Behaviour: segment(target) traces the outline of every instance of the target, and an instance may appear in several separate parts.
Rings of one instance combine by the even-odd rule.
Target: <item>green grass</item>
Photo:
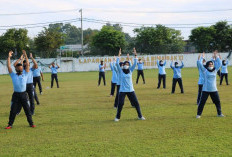
[[[103,86],[97,87],[98,72],[59,73],[60,89],[54,88],[45,88],[50,86],[50,74],[45,74],[45,81],[43,84],[44,94],[40,96],[41,105],[36,107],[36,114],[33,118],[37,128],[29,128],[23,112],[16,118],[13,129],[9,130],[4,129],[8,121],[12,91],[12,83],[9,75],[0,75],[0,156],[97,156],[101,157],[106,156],[167,156],[232,156],[232,147],[231,143],[232,139],[232,85],[228,86],[224,85],[218,87],[221,100],[223,114],[227,116],[223,118],[216,117],[216,110],[214,105],[210,99],[208,99],[201,119],[195,119],[197,108],[196,102],[198,73],[197,69],[185,68],[182,71],[185,94],[181,94],[178,85],[177,87],[176,94],[170,95],[171,89],[172,71],[167,69],[167,89],[163,89],[157,90],[157,70],[145,70],[146,84],[142,85],[142,80],[140,80],[139,85],[134,85],[135,91],[139,101],[143,115],[146,117],[146,121],[140,121],[136,120],[137,116],[135,109],[131,108],[128,99],[126,99],[120,122],[117,123],[113,122],[116,112],[113,108],[114,98],[109,98],[110,86],[111,72],[106,72],[107,84],[106,88]],[[135,83],[136,72],[135,70],[133,80]],[[228,79],[232,81],[231,74]],[[228,70],[231,72],[232,68]]]

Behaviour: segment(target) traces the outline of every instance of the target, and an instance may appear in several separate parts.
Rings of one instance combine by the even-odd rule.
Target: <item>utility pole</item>
[[[83,57],[83,28],[82,15],[82,9],[79,10],[79,11],[81,15],[81,53]]]

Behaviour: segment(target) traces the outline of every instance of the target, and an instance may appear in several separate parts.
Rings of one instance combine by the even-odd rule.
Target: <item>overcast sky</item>
[[[109,21],[115,21],[127,23],[152,24],[185,24],[208,23],[213,23],[222,20],[232,21],[232,11],[216,12],[206,12],[184,13],[144,13],[144,11],[165,12],[188,11],[216,10],[221,9],[232,9],[232,0],[10,0],[0,0],[0,25],[0,29],[6,29],[2,26],[16,25],[31,24],[36,23],[58,21],[80,18],[80,14],[78,11],[47,14],[31,15],[9,16],[3,16],[2,14],[8,14],[30,12],[38,12],[51,11],[75,9],[83,8],[83,18],[88,18]],[[84,29],[89,27],[93,29],[100,29],[103,24],[84,22]],[[36,36],[38,32],[42,30],[41,26],[40,28],[28,28],[30,37]],[[187,39],[190,33],[191,28],[177,28],[182,31],[182,35]],[[133,37],[133,27],[129,26],[123,26],[125,32],[130,33]],[[172,25],[167,25],[171,27],[192,27],[194,26]],[[73,24],[80,28],[80,22],[74,22]],[[0,35],[6,31],[0,30]],[[139,11],[130,13],[125,11]]]

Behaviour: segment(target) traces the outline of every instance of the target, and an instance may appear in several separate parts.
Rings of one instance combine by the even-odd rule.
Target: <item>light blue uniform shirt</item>
[[[99,68],[100,73],[101,72],[105,72],[105,70],[104,65],[101,65],[100,63]],[[101,70],[101,68],[102,68],[102,69]]]
[[[117,85],[121,85],[121,75],[120,71],[121,67],[119,70],[117,66],[115,66],[115,70],[117,74]]]
[[[221,69],[221,73],[226,74],[228,73],[228,68],[227,70],[228,62],[229,61],[226,61],[226,65],[223,65],[222,63]]]
[[[209,72],[203,65],[202,62],[203,58],[201,58],[200,63],[200,65],[199,63],[201,69],[203,72],[204,79],[203,90],[201,91],[211,92],[215,92],[217,91],[216,80],[217,72],[220,68],[221,66],[221,62],[220,58],[217,58],[215,61],[215,70],[213,72]]]
[[[121,84],[119,93],[120,92],[132,92],[134,91],[132,79],[132,73],[134,70],[137,64],[137,60],[139,59],[135,58],[134,60],[134,64],[129,68],[130,70],[131,71],[127,74],[126,75],[120,67],[119,63],[119,59],[118,57],[116,63],[117,69],[118,69],[121,76]]]
[[[172,68],[174,73],[173,78],[181,78],[181,70],[184,66],[183,62],[182,61],[182,65],[177,67],[173,66],[172,67],[172,63],[171,61],[170,67]]]
[[[39,77],[40,76],[42,71],[41,68],[37,67],[39,68],[35,69],[34,68],[32,69],[33,73],[33,77]]]
[[[29,84],[33,83],[33,72],[31,67],[28,73],[27,84]],[[24,71],[23,69],[23,73],[26,73],[25,69]]]
[[[199,85],[203,85],[204,81],[204,75],[202,69],[200,67],[200,62],[204,61],[202,60],[204,59],[201,59],[197,61],[197,65],[199,73],[199,78],[198,83]]]
[[[161,75],[165,75],[166,73],[165,69],[166,61],[165,59],[165,63],[164,61],[163,66],[160,66],[159,64],[159,60],[157,60],[157,64],[159,71],[160,76]]]
[[[17,74],[13,72],[11,73],[10,74],[12,80],[14,91],[15,92],[24,92],[26,91],[26,87],[28,76],[28,72],[23,72],[23,74],[21,75],[17,75]]]
[[[57,74],[57,71],[58,67],[56,65],[55,67],[51,66],[51,68],[50,68],[52,72],[52,74]]]
[[[143,70],[144,62],[140,63],[137,63],[138,67],[138,70]]]
[[[115,62],[111,63],[110,64],[111,69],[112,73],[112,81],[111,79],[112,83],[117,83],[118,79],[118,78],[115,66],[116,66],[115,63]]]

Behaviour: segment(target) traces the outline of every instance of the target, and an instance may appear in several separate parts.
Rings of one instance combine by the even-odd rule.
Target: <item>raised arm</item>
[[[26,66],[25,71],[28,72],[30,71],[29,62],[27,55],[25,50],[22,51],[26,61]]]
[[[30,53],[30,57],[33,63],[33,69],[37,69],[38,67],[38,65],[36,61],[33,57],[32,53]]]
[[[13,52],[14,51],[10,51],[8,55],[7,64],[9,74],[10,73],[12,73],[11,63],[11,59]]]
[[[201,54],[199,54],[198,57],[197,63],[197,67],[200,68],[200,66]]]
[[[117,73],[118,71],[116,65],[116,57],[114,55],[113,62],[113,68]]]
[[[173,61],[171,61],[170,66],[170,68],[174,69],[173,65]]]
[[[182,65],[179,67],[181,68],[185,67],[184,66],[183,60],[182,62],[181,60]]]
[[[215,68],[217,72],[221,67],[222,63],[222,62],[220,58],[221,57],[217,57],[215,63]]]
[[[163,66],[167,65],[166,64],[166,61],[165,59]]]
[[[135,56],[134,60],[134,64],[130,67],[130,71],[133,72],[137,64],[137,60],[138,61],[136,49],[134,47],[133,52]]]
[[[119,73],[123,72],[122,71],[122,70],[119,64],[120,60],[121,52],[121,47],[118,54],[118,58],[116,60],[116,66]]]
[[[114,70],[112,60],[110,58],[110,66],[112,72]]]
[[[200,59],[198,63],[199,67],[200,68],[202,72],[204,72],[206,68],[203,66],[203,60],[205,56],[205,53],[203,51],[202,56],[200,54]]]
[[[56,63],[58,69],[59,68],[61,67],[57,64]]]
[[[159,64],[159,60],[157,60],[157,64],[158,68],[160,65]]]
[[[21,57],[14,63],[14,67],[16,67],[16,66],[19,62],[23,61],[23,55],[21,55]]]

